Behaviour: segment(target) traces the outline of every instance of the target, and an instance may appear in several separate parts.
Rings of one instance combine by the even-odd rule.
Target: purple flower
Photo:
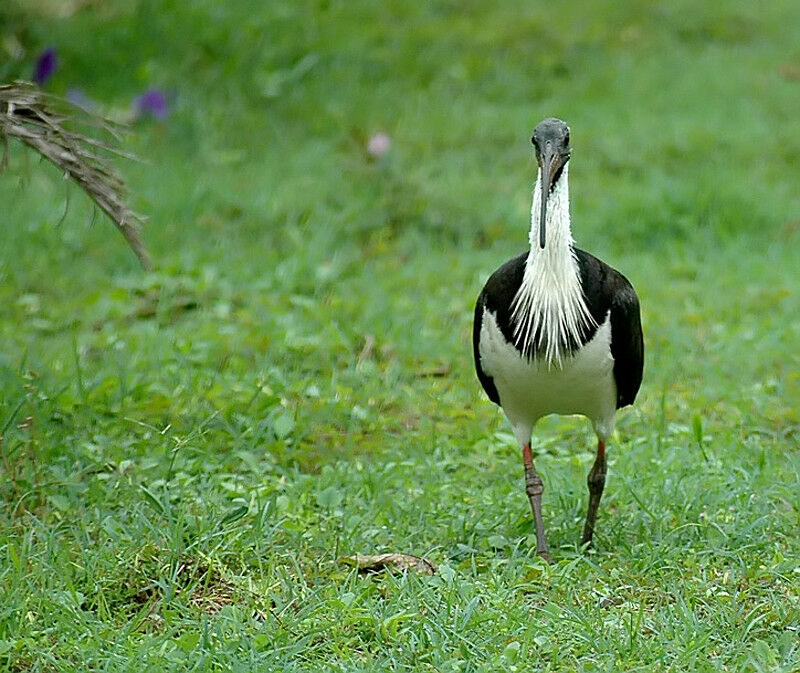
[[[151,88],[136,98],[134,102],[135,111],[137,118],[149,116],[156,119],[163,120],[169,115],[169,107],[166,94],[162,91],[155,88]]]
[[[51,78],[57,67],[57,53],[55,47],[48,47],[39,55],[34,69],[33,78],[38,85],[42,86]]]
[[[367,150],[368,154],[375,158],[378,158],[386,154],[391,149],[391,139],[389,135],[383,132],[378,132],[369,139]]]

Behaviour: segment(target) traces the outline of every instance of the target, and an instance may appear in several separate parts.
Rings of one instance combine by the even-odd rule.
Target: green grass
[[[12,145],[10,170],[0,177],[0,498],[0,666],[2,670],[391,671],[800,671],[800,515],[800,298],[797,168],[800,140],[797,2],[643,3],[320,3],[105,2],[57,20],[43,4],[14,1],[0,12],[0,38],[13,34],[28,50],[23,60],[3,59],[0,78],[27,75],[37,48],[56,43],[62,63],[49,88],[78,87],[108,108],[122,110],[148,85],[175,91],[174,113],[164,124],[140,122],[127,146],[148,162],[122,166],[149,221],[146,234],[159,270],[145,276],[113,227],[48,168]],[[528,137],[534,124],[550,114],[572,124],[573,229],[579,244],[625,272],[641,295],[647,352],[645,382],[636,406],[620,414],[595,550],[579,550],[593,435],[582,419],[546,419],[534,433],[554,566],[538,561],[518,450],[499,411],[485,399],[472,371],[470,329],[473,301],[489,272],[525,247],[533,164]],[[437,576],[360,576],[338,560],[344,555],[387,551],[425,555],[441,568]],[[364,152],[367,138],[381,129],[392,135],[393,150],[377,163]]]

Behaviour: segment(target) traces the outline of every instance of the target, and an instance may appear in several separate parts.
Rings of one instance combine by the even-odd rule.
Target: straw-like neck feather
[[[531,214],[530,249],[522,282],[512,304],[512,315],[516,344],[524,356],[545,361],[548,366],[562,364],[564,360],[581,342],[581,335],[595,323],[585,304],[577,262],[573,250],[569,210],[568,169],[566,164],[548,196],[545,227],[546,243],[544,249],[539,246],[539,217],[541,202],[541,186],[542,174],[540,168],[534,188]]]

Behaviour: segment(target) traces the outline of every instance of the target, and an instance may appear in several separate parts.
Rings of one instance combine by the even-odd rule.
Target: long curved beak
[[[552,149],[552,145],[548,142],[542,155],[541,168],[542,173],[541,184],[541,200],[540,215],[539,238],[540,248],[544,250],[546,241],[546,232],[545,228],[546,216],[547,198],[550,192],[554,178],[564,160],[560,154]]]

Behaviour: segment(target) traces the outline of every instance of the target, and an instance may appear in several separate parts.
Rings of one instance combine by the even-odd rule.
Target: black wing
[[[597,324],[601,324],[610,312],[611,328],[611,352],[614,359],[614,373],[617,389],[617,409],[633,403],[642,382],[644,354],[643,341],[638,298],[633,287],[624,275],[592,255],[576,247],[574,250],[580,269],[582,285],[587,306]]]
[[[495,271],[487,281],[478,298],[475,309],[473,328],[473,352],[476,370],[478,378],[490,400],[496,404],[500,405],[499,395],[492,378],[485,373],[481,366],[479,346],[484,310],[488,308],[496,317],[498,325],[507,341],[514,342],[511,314],[511,304],[522,281],[525,265],[528,253],[526,252],[509,260]]]
[[[481,329],[484,311],[486,303],[486,292],[485,287],[478,298],[475,309],[473,328],[473,352],[476,371],[479,380],[490,400],[496,404],[500,405],[499,395],[492,377],[488,376],[483,370],[481,365],[479,347]]]
[[[617,386],[617,408],[633,404],[642,381],[644,360],[644,348],[638,297],[629,282],[620,274],[625,283],[617,288],[611,303],[611,351],[614,358],[614,375]]]

